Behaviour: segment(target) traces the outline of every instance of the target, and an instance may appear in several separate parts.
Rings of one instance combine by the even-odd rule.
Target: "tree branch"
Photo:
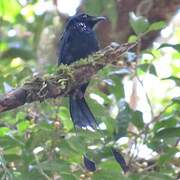
[[[137,44],[130,44],[126,43],[121,45],[114,45],[112,44],[85,59],[83,59],[68,66],[66,65],[61,65],[59,66],[56,74],[52,75],[45,75],[42,77],[36,76],[32,79],[26,82],[23,86],[16,89],[4,95],[0,100],[0,112],[8,111],[8,110],[16,108],[19,106],[36,101],[43,101],[49,98],[55,98],[59,96],[64,96],[68,94],[72,90],[77,88],[84,83],[90,80],[91,76],[97,73],[101,69],[108,64],[112,64],[118,62],[116,61],[121,61],[122,67],[127,66],[126,62],[122,60],[121,55],[125,52],[134,47]]]

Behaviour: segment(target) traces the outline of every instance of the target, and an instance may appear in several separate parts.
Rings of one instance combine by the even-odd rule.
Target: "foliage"
[[[100,125],[100,129],[95,132],[87,130],[75,130],[71,121],[68,109],[68,102],[67,98],[37,102],[30,105],[26,105],[12,111],[0,114],[0,175],[1,179],[55,179],[60,177],[65,180],[85,179],[89,177],[95,180],[124,179],[132,180],[139,179],[168,179],[174,179],[177,175],[179,144],[180,128],[179,130],[180,104],[179,98],[176,93],[179,92],[179,77],[178,60],[180,56],[179,46],[180,40],[180,29],[176,27],[174,37],[178,39],[177,44],[166,43],[161,45],[159,49],[152,47],[136,53],[138,57],[137,67],[129,76],[126,70],[121,70],[117,67],[107,67],[100,71],[97,76],[92,79],[88,89],[86,99],[97,120]],[[53,72],[54,65],[46,62],[40,65],[40,58],[45,53],[39,53],[41,47],[46,45],[41,42],[44,29],[49,29],[56,26],[54,23],[58,17],[58,13],[44,9],[39,13],[37,10],[39,6],[39,2],[35,0],[27,1],[27,4],[21,4],[20,1],[11,0],[9,1],[1,0],[0,5],[1,27],[0,31],[1,35],[0,44],[0,71],[1,75],[0,82],[0,93],[2,94],[9,91],[13,88],[18,86],[35,73],[39,71],[39,66],[47,72]],[[144,17],[135,15],[132,11],[130,14],[130,24],[135,33],[129,37],[129,41],[136,40],[140,41],[142,36],[146,35],[150,32],[164,28],[165,22],[156,22],[152,24]],[[106,5],[106,1],[86,1],[85,8],[89,13],[100,14],[105,11],[108,11],[108,15],[113,25],[116,24],[117,16],[115,1],[111,0]],[[111,151],[112,147],[121,151],[129,166],[130,171],[127,176],[124,176],[122,171],[118,164],[114,159]],[[85,154],[95,162],[98,170],[94,173],[90,173],[84,168],[82,157]],[[163,59],[163,55],[166,51],[167,46],[171,48],[167,52],[170,59],[169,68],[170,73],[162,75],[161,66],[167,59]],[[153,83],[158,82],[159,87],[145,86],[153,81]],[[141,95],[145,97],[141,106],[137,106],[141,99]],[[126,85],[129,82],[133,86],[130,92]],[[150,153],[143,155],[142,150]],[[151,82],[147,82],[151,78]]]

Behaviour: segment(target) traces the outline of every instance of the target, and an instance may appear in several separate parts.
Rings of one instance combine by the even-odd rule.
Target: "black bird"
[[[62,64],[66,64],[68,65],[82,58],[86,58],[89,55],[99,50],[99,47],[96,35],[93,29],[96,24],[100,21],[105,19],[105,17],[97,17],[88,15],[84,13],[83,13],[71,17],[67,22],[60,42],[59,54],[58,65]],[[70,111],[71,117],[75,127],[83,128],[83,127],[87,128],[88,127],[95,129],[97,125],[96,121],[84,98],[85,91],[89,83],[85,83],[87,84],[84,84],[77,90],[72,91],[70,95],[69,101],[70,105]]]

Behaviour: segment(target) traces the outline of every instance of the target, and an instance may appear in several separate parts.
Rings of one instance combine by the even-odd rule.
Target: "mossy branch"
[[[66,65],[60,65],[57,70],[56,74],[50,75],[46,75],[42,77],[36,76],[32,79],[26,82],[23,86],[16,89],[2,96],[4,97],[0,99],[0,112],[3,112],[12,109],[16,108],[26,103],[30,103],[36,101],[43,101],[49,98],[54,98],[67,95],[71,90],[75,89],[84,83],[90,80],[91,77],[95,74],[101,69],[108,64],[112,64],[120,60],[122,67],[126,66],[126,62],[120,56],[127,51],[135,46],[137,44],[130,44],[126,43],[121,45],[110,45],[85,59],[76,62],[68,66]]]

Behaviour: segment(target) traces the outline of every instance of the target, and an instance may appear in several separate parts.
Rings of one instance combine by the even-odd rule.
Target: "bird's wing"
[[[72,59],[72,55],[69,53],[70,39],[69,41],[70,37],[70,32],[65,30],[62,35],[60,40],[59,51],[58,58],[59,56],[58,61],[58,65],[61,64],[68,64],[69,61],[70,63]]]

